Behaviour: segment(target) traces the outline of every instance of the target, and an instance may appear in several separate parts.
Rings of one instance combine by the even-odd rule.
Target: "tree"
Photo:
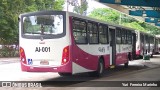
[[[20,11],[20,6],[18,5],[17,4],[21,1],[17,0],[12,1],[8,0],[2,0],[1,2],[0,0],[1,6],[0,4],[1,13],[0,17],[1,15],[0,20],[0,28],[1,26],[0,31],[1,31],[0,38],[1,44],[10,44],[15,42],[18,40],[15,40],[18,32],[17,28],[18,28],[17,22],[19,21],[17,20],[18,14],[19,9]]]
[[[26,12],[29,12],[43,10],[62,10],[63,8],[64,0],[0,0],[0,45],[11,45],[16,44],[17,46],[19,42],[18,41],[18,18],[19,14]]]
[[[74,9],[73,7],[73,12],[77,13],[81,15],[86,15],[88,6],[88,2],[85,0],[81,0],[81,3],[79,4],[75,4]]]
[[[120,16],[121,20],[122,21],[120,22],[125,23],[137,22],[137,20],[136,19],[125,14],[121,14],[121,18]]]
[[[94,9],[89,15],[89,17],[95,18],[101,20],[109,22],[109,23],[120,24],[124,26],[128,27],[144,32],[148,32],[152,34],[160,34],[160,29],[156,27],[151,25],[152,24],[146,24],[148,23],[141,22],[137,20],[132,17],[122,14],[119,13],[121,12],[118,12],[112,9],[108,8],[109,9],[105,8],[97,8],[99,9]]]
[[[147,32],[145,28],[144,28],[137,22],[133,22],[129,23],[123,23],[122,25],[127,27],[134,28],[136,30],[142,31],[143,32]]]
[[[19,14],[21,13],[34,11],[45,10],[62,10],[63,8],[64,0],[12,0],[14,1],[8,0],[1,0],[0,3],[0,28],[1,26],[0,31],[1,31],[0,38],[0,44],[9,44],[13,43],[18,42],[18,19],[17,19]]]
[[[144,22],[140,24],[142,25],[141,26],[145,28],[146,30],[147,31],[152,34],[157,35],[159,35],[160,33],[160,28],[154,26],[150,24]]]
[[[119,13],[116,11],[112,9],[108,8],[97,8],[99,9],[94,9],[89,15],[89,17],[95,18],[101,20],[106,21],[111,23],[115,23],[118,24],[119,22],[120,13]]]
[[[65,3],[65,1],[63,0],[56,0],[53,4],[52,9],[55,10],[63,10],[63,6]]]
[[[34,3],[36,3],[32,5],[35,5],[34,8],[35,6],[38,11],[43,10],[62,10],[63,8],[64,2],[65,4],[64,0],[35,0]],[[29,5],[31,5],[30,3]]]

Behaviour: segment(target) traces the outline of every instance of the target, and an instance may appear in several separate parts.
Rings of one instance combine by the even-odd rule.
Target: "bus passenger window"
[[[107,44],[108,42],[108,28],[109,27],[105,26],[100,25],[99,28],[99,42],[102,44]]]
[[[118,28],[116,30],[116,42],[117,44],[121,44],[121,30],[122,29]]]
[[[83,21],[74,20],[73,23],[73,33],[75,41],[77,44],[86,44],[87,42],[87,37],[86,39],[87,35],[86,32],[87,34],[86,29],[86,23]]]
[[[130,31],[128,31],[128,44],[132,44],[132,32]]]
[[[88,27],[89,35],[89,43],[93,44],[97,44],[98,42],[98,28],[97,24],[88,23]]]
[[[123,28],[121,32],[122,32],[122,44],[126,44],[126,32]]]

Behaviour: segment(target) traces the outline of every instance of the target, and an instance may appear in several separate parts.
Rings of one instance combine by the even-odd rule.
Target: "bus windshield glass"
[[[23,34],[28,35],[49,35],[47,34],[51,35],[55,35],[62,34],[64,30],[63,27],[63,15],[38,15],[36,16],[31,16],[23,17]]]

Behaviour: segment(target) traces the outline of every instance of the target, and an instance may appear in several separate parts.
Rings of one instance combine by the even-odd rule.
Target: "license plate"
[[[41,63],[39,64],[44,65],[49,65],[49,61],[45,60],[39,62]]]

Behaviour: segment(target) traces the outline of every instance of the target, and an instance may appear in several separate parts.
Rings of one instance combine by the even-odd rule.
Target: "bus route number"
[[[36,47],[35,52],[50,52],[50,47]]]
[[[105,53],[105,47],[100,47],[97,49],[101,52]]]

